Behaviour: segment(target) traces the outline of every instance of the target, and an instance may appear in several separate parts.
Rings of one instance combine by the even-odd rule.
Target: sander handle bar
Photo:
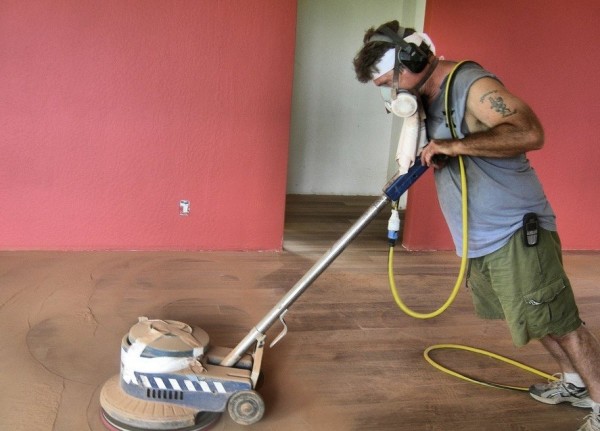
[[[426,165],[422,165],[420,157],[417,157],[412,167],[404,174],[394,176],[384,187],[384,192],[390,201],[397,201],[410,187],[428,168]]]
[[[389,202],[398,200],[419,177],[427,170],[427,166],[422,165],[418,157],[416,163],[409,169],[407,173],[393,178],[384,188],[384,192],[352,226],[312,267],[284,296],[222,361],[219,365],[230,367],[235,365],[254,343],[264,338],[266,332],[277,320],[295,301],[325,270],[360,233],[381,211]]]

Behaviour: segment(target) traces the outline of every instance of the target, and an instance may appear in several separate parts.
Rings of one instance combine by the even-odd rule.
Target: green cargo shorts
[[[486,256],[470,259],[467,277],[467,286],[471,291],[475,310],[478,316],[487,319],[506,319],[515,346],[523,346],[533,339],[539,339],[550,334],[561,336],[575,330],[582,324],[571,286],[563,268],[560,240],[556,232],[540,229],[538,245],[531,247],[524,246],[523,232],[520,228],[504,247]]]

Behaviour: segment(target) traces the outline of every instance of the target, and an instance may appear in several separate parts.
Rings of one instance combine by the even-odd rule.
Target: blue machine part
[[[408,173],[392,178],[384,188],[385,195],[392,201],[397,201],[416,181],[429,167],[422,165],[420,158],[417,157],[413,166],[409,168]]]

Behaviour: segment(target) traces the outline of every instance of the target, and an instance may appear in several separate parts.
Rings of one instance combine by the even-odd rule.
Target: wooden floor
[[[289,196],[283,253],[101,252],[71,253],[37,252],[0,252],[0,431],[100,431],[98,396],[103,382],[118,372],[120,339],[139,316],[180,320],[206,329],[214,345],[234,347],[279,299],[376,199]],[[423,321],[407,317],[395,306],[387,281],[386,213],[373,222],[301,297],[287,313],[288,334],[276,347],[266,350],[263,367],[265,379],[261,392],[268,409],[262,421],[248,428],[235,424],[225,414],[213,430],[309,431],[314,430],[452,430],[530,430],[575,430],[587,411],[567,406],[548,406],[535,402],[526,393],[480,387],[440,372],[423,360],[423,351],[430,345],[445,343],[464,344],[496,352],[550,373],[557,370],[537,342],[520,349],[514,348],[503,322],[485,322],[474,317],[468,292],[463,288],[453,306],[439,318]],[[432,311],[444,302],[454,284],[460,261],[452,252],[407,252],[396,246],[395,278],[404,301],[418,311]],[[600,331],[599,253],[567,252],[564,257],[584,320],[596,335]],[[452,350],[435,351],[432,357],[448,367],[490,381],[527,386],[540,379],[485,357]],[[267,333],[271,340],[281,329],[277,324]]]

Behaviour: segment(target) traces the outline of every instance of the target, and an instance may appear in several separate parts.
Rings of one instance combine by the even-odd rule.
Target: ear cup
[[[428,49],[423,49],[414,43],[409,43],[404,40],[405,29],[401,26],[398,32],[394,32],[390,27],[383,27],[378,30],[382,32],[382,36],[376,35],[370,39],[370,41],[381,40],[388,41],[395,44],[399,62],[406,67],[413,73],[419,73],[424,69],[428,61]]]
[[[409,69],[412,73],[418,73],[422,71],[427,64],[428,60],[427,54],[414,43],[405,43],[404,47],[400,45],[398,47],[398,58],[399,62]]]

